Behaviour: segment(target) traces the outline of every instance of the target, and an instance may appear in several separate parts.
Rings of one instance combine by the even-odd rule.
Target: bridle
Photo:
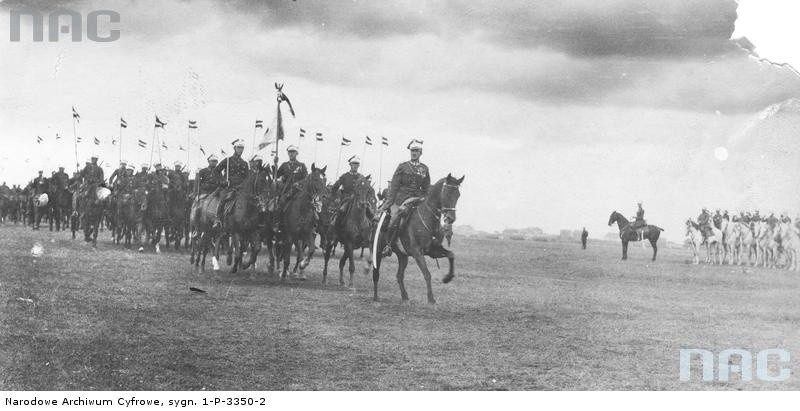
[[[427,201],[422,203],[431,213],[436,219],[436,221],[440,221],[444,213],[451,211],[453,212],[457,211],[455,207],[444,207],[440,206],[435,209],[430,206]],[[440,194],[440,203],[444,197],[445,189],[449,187],[449,188],[453,188],[458,189],[459,185],[448,184],[444,182],[441,189]],[[424,219],[419,211],[421,207],[417,207],[417,212],[423,225],[430,233],[434,231],[426,224]]]

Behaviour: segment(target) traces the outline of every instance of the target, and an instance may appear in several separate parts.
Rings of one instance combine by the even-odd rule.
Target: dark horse
[[[345,213],[338,221],[335,228],[336,238],[343,246],[344,250],[339,263],[339,269],[340,273],[339,284],[344,285],[343,273],[345,264],[349,259],[349,287],[353,287],[353,275],[355,270],[354,257],[354,250],[370,246],[372,224],[367,212],[372,212],[373,201],[370,200],[375,196],[369,177],[361,176],[355,183],[354,189],[355,193]],[[365,274],[369,272],[369,267],[372,258],[368,258],[364,268]]]
[[[97,238],[104,212],[109,200],[110,190],[104,187],[91,187],[83,198],[83,204],[84,214],[83,218],[84,240],[87,242],[92,242],[93,247],[97,247]]]
[[[263,195],[267,190],[268,183],[266,169],[257,169],[250,172],[244,180],[238,187],[235,197],[227,205],[231,211],[221,218],[223,231],[230,235],[232,252],[234,257],[231,273],[236,273],[240,267],[244,270],[255,264],[261,248],[261,226],[266,222],[262,218],[267,206],[268,199]],[[243,263],[243,251],[248,248],[249,261]],[[221,236],[217,240],[215,255],[219,254],[219,247]]]
[[[280,248],[279,261],[283,262],[281,278],[285,279],[290,263],[291,251],[293,244],[297,251],[297,258],[301,272],[309,263],[316,249],[315,240],[315,231],[317,215],[321,207],[321,198],[326,189],[324,176],[327,166],[321,169],[312,164],[310,174],[290,189],[295,191],[288,203],[282,215],[282,230],[280,236]],[[308,252],[305,258],[300,258],[307,247]]]
[[[63,184],[59,184],[54,182],[51,186],[50,199],[52,206],[52,217],[50,223],[50,229],[52,232],[54,224],[56,232],[62,230],[62,228],[66,229],[67,225],[67,218],[70,214],[71,210],[72,197],[71,194]]]
[[[147,191],[146,207],[144,211],[144,226],[146,233],[146,239],[154,248],[156,253],[160,253],[160,247],[159,243],[161,238],[162,232],[164,232],[169,222],[169,214],[167,208],[166,187],[159,182],[153,185],[151,189]],[[141,247],[139,251],[144,251]]]
[[[409,256],[413,257],[417,263],[426,281],[428,302],[434,304],[435,300],[432,292],[431,275],[426,263],[425,256],[436,258],[447,257],[449,264],[449,272],[443,279],[443,283],[449,283],[454,277],[454,254],[441,245],[449,226],[456,221],[456,207],[460,192],[460,184],[464,181],[464,177],[457,179],[449,175],[438,181],[430,187],[424,200],[415,208],[409,210],[408,215],[402,219],[396,242],[392,246],[392,250],[398,255],[398,265],[397,278],[402,300],[407,301],[408,297],[404,284],[404,273],[408,263]],[[380,275],[380,267],[382,259],[380,251],[388,239],[378,240],[378,248],[372,252],[375,262],[373,272],[374,300],[378,301],[378,283]],[[442,218],[446,227],[441,227]],[[386,237],[382,230],[381,237]]]
[[[610,226],[615,222],[617,223],[620,233],[619,235],[622,242],[622,259],[627,261],[627,255],[628,243],[632,241],[641,241],[637,232],[632,228],[630,223],[626,217],[616,211],[613,211],[608,222],[608,226]],[[647,225],[643,228],[642,239],[648,239],[653,249],[653,254],[652,261],[656,261],[657,249],[657,243],[660,233],[663,229],[654,225]]]

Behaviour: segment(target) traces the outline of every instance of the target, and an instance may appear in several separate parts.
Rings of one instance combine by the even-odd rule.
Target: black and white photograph
[[[147,406],[283,408],[262,393],[351,391],[354,409],[370,406],[366,392],[504,391],[792,391],[800,389],[800,97],[799,11],[791,2],[736,0],[0,0],[0,388],[4,410],[49,406],[126,408]],[[186,393],[184,404],[165,392]],[[218,393],[237,394],[235,404]]]

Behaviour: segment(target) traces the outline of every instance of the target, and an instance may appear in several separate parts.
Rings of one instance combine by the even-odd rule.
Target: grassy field
[[[686,348],[759,350],[778,347],[800,355],[800,277],[784,271],[688,265],[688,250],[661,249],[658,262],[649,262],[650,248],[630,247],[630,261],[621,262],[619,245],[592,242],[586,252],[571,244],[455,238],[452,249],[457,253],[456,279],[450,284],[441,284],[447,261],[434,271],[436,306],[425,303],[424,280],[412,261],[405,278],[412,303],[401,305],[392,258],[384,264],[380,303],[371,302],[371,279],[357,271],[356,290],[321,283],[321,258],[318,253],[307,272],[310,281],[285,281],[262,274],[194,273],[183,253],[141,254],[116,248],[103,232],[97,250],[64,234],[0,226],[0,390],[368,390],[707,389],[799,389],[797,377],[778,383],[732,381],[728,383],[679,382],[678,349]],[[29,252],[36,241],[44,246],[44,254],[36,259]],[[209,291],[202,295],[188,290],[191,285]],[[799,371],[796,355],[788,366]]]

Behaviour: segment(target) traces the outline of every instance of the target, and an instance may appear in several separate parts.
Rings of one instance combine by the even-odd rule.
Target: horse
[[[124,244],[125,248],[130,248],[132,244],[132,238],[138,246],[141,244],[141,236],[144,230],[143,216],[147,206],[147,191],[143,188],[135,188],[132,193],[121,194],[118,209],[117,228],[115,242],[120,243],[124,236]]]
[[[291,256],[291,251],[293,244],[297,251],[297,260],[300,271],[300,278],[304,278],[303,271],[309,263],[316,249],[315,240],[315,231],[317,220],[317,215],[321,210],[321,198],[326,193],[325,174],[327,166],[320,169],[312,164],[310,174],[304,179],[295,184],[291,189],[295,191],[286,205],[281,220],[282,229],[279,235],[280,242],[279,261],[283,261],[281,280],[286,278]],[[302,256],[307,247],[308,251],[305,257]]]
[[[397,281],[400,289],[401,299],[406,302],[409,298],[404,285],[404,278],[405,270],[408,264],[409,256],[413,257],[421,271],[426,282],[428,303],[435,304],[431,281],[431,275],[424,256],[435,258],[447,257],[449,265],[449,272],[443,279],[443,283],[449,283],[454,277],[454,253],[442,246],[445,229],[456,221],[456,207],[460,194],[460,185],[464,182],[465,176],[458,179],[449,174],[430,186],[424,199],[414,208],[410,209],[405,217],[401,220],[396,241],[390,246],[398,259]],[[384,223],[384,227],[379,227],[377,246],[372,251],[372,256],[374,260],[373,271],[373,301],[378,301],[378,283],[380,276],[380,268],[382,259],[381,250],[388,241],[383,234],[386,228]]]
[[[157,182],[147,192],[146,209],[144,215],[144,226],[146,233],[146,242],[153,246],[156,253],[160,253],[160,241],[162,232],[165,230],[169,219],[166,196],[165,187],[161,182]],[[143,251],[142,247],[139,251]]]
[[[49,195],[46,193],[40,193],[32,194],[30,201],[30,206],[32,210],[33,218],[33,230],[39,230],[42,218],[47,217],[52,223],[52,218],[50,217],[52,205]],[[52,231],[52,224],[50,224],[50,231]]]
[[[189,224],[191,248],[190,263],[204,271],[205,269],[205,260],[208,252],[216,241],[216,238],[219,234],[218,230],[212,227],[216,217],[216,212],[219,202],[219,198],[215,192],[204,194],[198,193],[193,202],[190,211],[190,220]],[[219,270],[218,257],[213,258],[214,270]]]
[[[610,216],[608,222],[608,227],[616,222],[619,229],[619,234],[622,244],[622,260],[627,260],[627,255],[628,243],[632,241],[641,241],[648,238],[653,250],[652,262],[656,260],[657,252],[657,242],[663,229],[655,225],[648,225],[644,226],[641,238],[636,231],[632,229],[631,224],[620,212],[613,211]]]
[[[231,251],[233,255],[233,266],[230,273],[236,273],[240,267],[244,270],[255,264],[259,252],[261,248],[261,226],[267,222],[262,219],[267,208],[268,199],[261,195],[266,192],[268,183],[266,170],[257,169],[250,171],[238,188],[235,196],[227,205],[231,211],[220,219],[222,223],[222,230],[231,237]],[[243,249],[248,248],[249,260],[243,263]],[[220,240],[218,237],[215,252],[217,256]]]
[[[344,285],[344,266],[349,260],[349,287],[353,287],[353,278],[355,269],[354,256],[354,250],[365,247],[370,247],[370,241],[372,237],[372,225],[367,211],[373,212],[371,198],[375,197],[374,190],[371,185],[369,176],[362,176],[356,180],[354,189],[355,193],[346,211],[337,222],[336,227],[334,227],[336,238],[342,245],[344,250],[339,262],[339,270],[340,274],[339,281],[340,286]],[[365,274],[369,273],[369,267],[371,263],[371,256],[368,256],[364,270]],[[326,278],[323,274],[323,283]]]
[[[721,222],[721,230],[723,234],[723,243],[724,255],[723,260],[729,261],[730,266],[736,264],[737,257],[739,257],[739,245],[741,233],[739,225],[724,219]]]
[[[330,185],[328,188],[328,194],[323,197],[318,231],[320,238],[320,248],[322,249],[324,262],[323,267],[323,283],[327,282],[328,265],[329,261],[335,250],[336,245],[338,242],[335,228],[332,224],[335,216],[338,212],[340,205],[340,200],[337,194],[330,191]]]
[[[739,233],[738,250],[738,254],[739,258],[738,265],[742,265],[745,264],[745,255],[746,257],[746,263],[748,266],[754,264],[753,255],[757,253],[757,249],[754,234],[749,223],[739,222],[737,224]]]
[[[184,237],[188,222],[187,213],[187,208],[191,205],[187,205],[187,195],[182,187],[171,184],[167,192],[167,208],[168,212],[167,231],[165,234],[166,246],[169,247],[171,241],[174,242],[174,248],[177,252],[180,248],[181,241]]]
[[[786,263],[785,268],[791,271],[800,272],[800,264],[798,261],[798,257],[800,257],[800,234],[797,228],[788,223],[781,222],[779,225],[777,230],[780,234],[781,242],[786,258]]]
[[[712,235],[709,237],[705,237],[701,230],[699,225],[689,218],[686,222],[687,232],[686,236],[690,239],[694,256],[694,263],[698,264],[700,249],[701,245],[706,243],[707,255],[705,263],[715,264],[716,261],[722,266],[724,257],[720,250],[720,246],[722,242],[722,231],[711,225]],[[714,251],[712,252],[712,247]]]
[[[762,221],[754,224],[754,235],[756,242],[757,255],[756,258],[756,266],[760,265],[766,268],[774,268],[778,249],[778,243],[776,240],[772,229],[767,222]]]
[[[108,198],[111,192],[108,188],[100,186],[89,189],[83,198],[84,204],[83,229],[84,229],[84,240],[91,243],[96,249],[97,243],[97,237],[104,211],[108,204]]]

